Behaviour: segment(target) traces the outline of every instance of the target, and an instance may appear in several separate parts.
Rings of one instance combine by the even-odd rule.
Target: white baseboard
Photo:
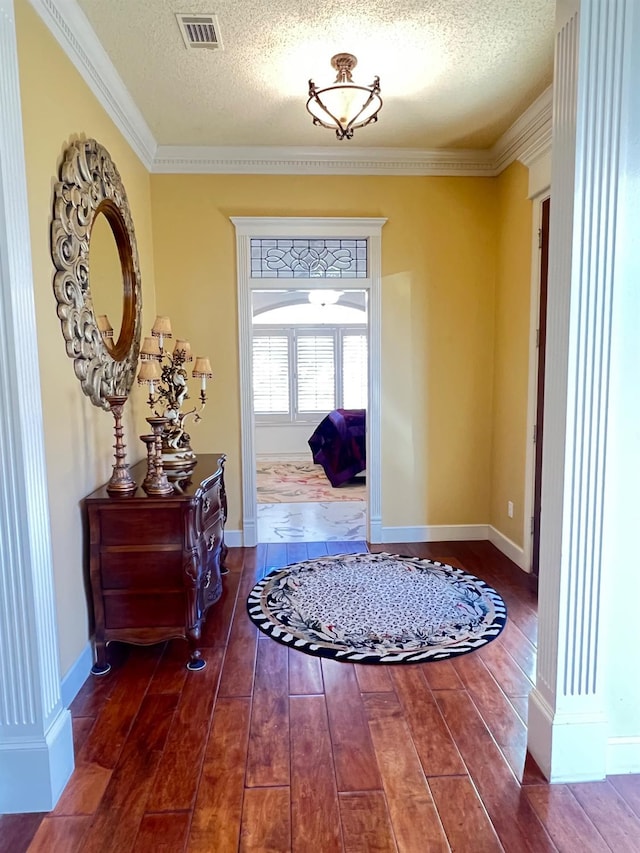
[[[368,539],[367,541],[372,544],[380,544],[384,542],[382,525],[380,515],[374,517],[372,516],[369,517],[369,528],[367,533]]]
[[[224,533],[224,540],[227,547],[244,547],[245,541],[245,536],[243,530],[232,530],[225,528]]]
[[[69,708],[73,700],[90,674],[94,656],[92,643],[88,641],[81,653],[61,680],[61,696],[62,702],[65,708]]]
[[[511,540],[491,525],[488,525],[488,538],[491,543],[523,570],[529,574],[531,567],[526,564],[526,560],[523,548],[517,545]]]
[[[485,524],[467,525],[434,525],[383,527],[379,519],[371,519],[369,541],[373,544],[404,542],[467,541],[488,540],[524,571],[528,572],[523,549],[518,546],[490,525]],[[228,547],[244,547],[251,539],[241,530],[225,530],[225,542]]]
[[[2,781],[0,785],[0,814],[12,814],[28,812],[48,812],[54,808],[74,769],[73,737],[71,715],[67,709],[61,709],[45,736],[0,744],[0,762]]]
[[[603,780],[607,772],[608,751],[607,746],[607,719],[603,713],[563,713],[553,710],[538,690],[534,687],[529,696],[528,719],[528,749],[547,780],[552,783],[566,783]]]
[[[479,540],[488,539],[488,527],[484,524],[477,525],[439,525],[396,527],[382,527],[381,532],[381,543],[406,542],[462,541]]]
[[[607,745],[607,775],[624,774],[636,774],[640,773],[640,736],[635,737],[609,737]]]

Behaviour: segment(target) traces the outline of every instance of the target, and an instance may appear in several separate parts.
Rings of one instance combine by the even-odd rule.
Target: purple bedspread
[[[315,463],[322,465],[331,485],[336,487],[346,482],[366,468],[366,409],[335,409],[322,420],[308,441]]]

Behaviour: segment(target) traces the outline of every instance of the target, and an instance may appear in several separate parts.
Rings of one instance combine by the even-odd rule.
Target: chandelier
[[[353,83],[352,72],[357,63],[356,57],[348,53],[338,53],[331,58],[331,65],[338,72],[334,84],[321,89],[316,88],[312,80],[309,80],[309,97],[306,107],[313,119],[313,124],[335,130],[338,140],[351,139],[355,129],[377,121],[378,114],[382,106],[379,77],[375,77],[373,83],[368,87]]]

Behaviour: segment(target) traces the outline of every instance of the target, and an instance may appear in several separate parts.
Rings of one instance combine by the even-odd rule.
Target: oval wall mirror
[[[54,279],[54,291],[67,353],[74,361],[74,370],[83,390],[95,405],[108,409],[107,396],[127,396],[135,377],[141,337],[141,285],[135,233],[127,198],[120,175],[107,150],[94,139],[74,141],[66,150],[59,181],[54,188],[54,213],[51,232],[52,258],[57,270]]]

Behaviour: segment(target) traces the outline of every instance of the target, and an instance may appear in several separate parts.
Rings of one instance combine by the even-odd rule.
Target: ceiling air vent
[[[187,49],[205,48],[210,50],[222,48],[218,21],[216,15],[200,15],[177,13],[176,17]]]

